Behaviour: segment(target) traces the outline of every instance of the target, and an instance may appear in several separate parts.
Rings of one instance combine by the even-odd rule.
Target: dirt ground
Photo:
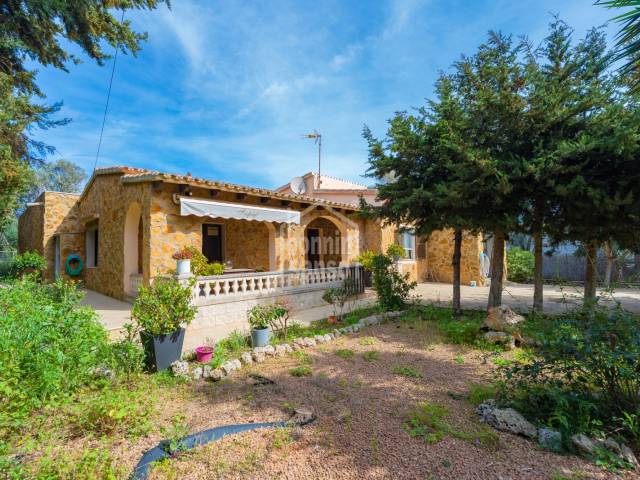
[[[169,399],[160,406],[164,420],[184,413],[184,427],[194,432],[222,425],[287,419],[291,409],[297,406],[311,407],[317,416],[315,423],[293,429],[264,429],[231,436],[159,464],[152,472],[152,479],[503,479],[592,479],[637,478],[631,473],[612,474],[574,456],[554,454],[523,438],[496,431],[497,445],[485,447],[473,442],[447,436],[434,444],[411,436],[402,425],[417,402],[426,401],[446,406],[449,413],[445,420],[460,431],[472,432],[484,427],[477,421],[473,406],[465,397],[470,384],[489,379],[495,366],[479,351],[441,343],[431,324],[423,323],[413,327],[407,324],[384,324],[305,350],[307,355],[291,355],[256,364],[218,383],[201,381],[186,385],[177,397]],[[112,446],[115,459],[131,471],[143,451],[154,446],[160,438],[156,436],[131,444],[127,441]],[[275,381],[274,385],[258,386],[246,375],[250,372],[259,373]],[[411,366],[419,371],[420,377],[406,377],[393,372],[395,368]],[[303,377],[291,376],[290,369],[301,365],[309,365],[313,374]],[[336,354],[336,350],[351,350],[355,353],[348,359]],[[376,350],[379,358],[367,361],[362,354]]]

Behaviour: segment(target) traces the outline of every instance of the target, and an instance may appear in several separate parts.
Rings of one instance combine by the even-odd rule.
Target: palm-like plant
[[[640,92],[640,0],[597,0],[595,4],[604,6],[608,8],[628,8],[631,9],[613,18],[613,20],[621,24],[621,29],[616,38],[616,45],[618,49],[616,59],[627,59],[620,71],[629,78],[631,88],[636,92]]]

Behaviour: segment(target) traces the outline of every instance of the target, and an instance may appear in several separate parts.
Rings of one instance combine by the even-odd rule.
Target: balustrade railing
[[[316,289],[319,290],[342,285],[346,279],[350,279],[349,284],[355,294],[364,292],[363,270],[360,265],[352,266],[284,271],[277,271],[201,277],[196,277],[193,287],[193,297],[195,305],[203,305],[239,299],[246,297],[276,295]]]

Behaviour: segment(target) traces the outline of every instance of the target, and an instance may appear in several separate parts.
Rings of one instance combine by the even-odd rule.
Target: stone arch
[[[138,274],[142,274],[141,263],[142,259],[141,256],[142,208],[139,203],[134,202],[129,205],[125,219],[124,236],[123,283],[123,288],[124,292],[130,295],[138,294],[134,287],[136,283],[132,281],[132,275]]]
[[[346,225],[336,217],[322,213],[318,213],[307,216],[302,223],[304,230],[304,256],[306,268],[320,268],[337,266],[346,264],[346,249],[349,239],[349,231]],[[311,234],[319,231],[319,237],[315,238]],[[329,231],[335,229],[332,233]]]

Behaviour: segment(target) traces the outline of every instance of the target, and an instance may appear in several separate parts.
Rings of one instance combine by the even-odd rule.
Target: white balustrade
[[[357,284],[361,286],[362,271],[360,266],[326,268],[285,271],[277,271],[201,277],[196,277],[193,287],[193,297],[195,305],[205,305],[237,300],[247,297],[255,297],[282,294],[310,290],[319,290],[341,285],[345,279],[350,278],[357,280]]]
[[[135,273],[137,274],[131,274],[130,277],[130,294],[136,296],[138,292],[139,287],[143,284],[143,275],[141,274]]]

